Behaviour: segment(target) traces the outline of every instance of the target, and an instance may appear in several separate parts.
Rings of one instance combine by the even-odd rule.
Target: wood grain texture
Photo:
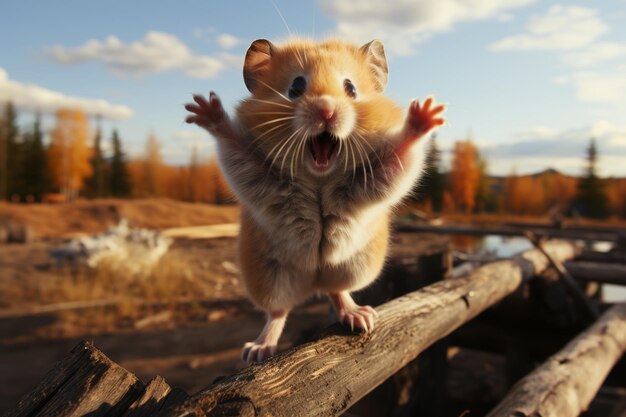
[[[605,313],[598,321],[559,352],[551,357],[537,369],[517,383],[499,405],[487,417],[574,417],[585,411],[612,367],[626,349],[626,302],[615,306]]]
[[[517,289],[523,280],[543,271],[548,265],[548,260],[535,248],[514,259],[496,262],[479,268],[466,277],[439,282],[391,301],[377,308],[379,319],[375,330],[366,334],[351,334],[338,325],[328,328],[318,340],[299,346],[259,364],[253,365],[230,377],[224,379],[194,396],[170,412],[159,414],[165,416],[334,416],[340,414],[431,345],[483,311]],[[546,244],[546,250],[560,260],[572,259],[576,251],[571,243],[557,241]]]
[[[36,389],[20,402],[16,408],[8,413],[8,416],[62,416],[75,417],[89,415],[90,417],[101,416],[114,416],[122,414],[141,392],[142,385],[138,379],[132,374],[111,361],[89,342],[83,342],[72,350],[72,354],[50,371]]]
[[[49,371],[37,387],[23,398],[16,407],[7,413],[6,417],[41,417],[45,416],[66,417],[88,416],[92,417],[105,416],[109,417],[122,416],[133,417],[150,416],[174,404],[182,402],[188,396],[183,392],[169,387],[162,378],[156,377],[146,387],[131,373],[110,360],[90,342],[83,341],[73,349],[70,354]]]

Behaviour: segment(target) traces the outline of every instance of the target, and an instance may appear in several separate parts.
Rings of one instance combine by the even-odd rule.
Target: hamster
[[[380,273],[386,256],[392,209],[401,202],[421,175],[425,153],[423,136],[445,123],[441,115],[445,108],[428,97],[423,104],[414,99],[406,112],[382,94],[389,76],[383,44],[376,39],[360,47],[333,39],[321,43],[295,39],[278,46],[263,38],[252,43],[246,54],[243,71],[244,82],[251,95],[240,102],[233,120],[225,112],[217,95],[211,91],[208,99],[195,94],[194,103],[184,106],[191,113],[185,120],[207,129],[217,140],[217,153],[223,172],[241,204],[241,228],[238,253],[243,282],[252,301],[267,313],[267,322],[257,339],[244,345],[241,358],[248,363],[261,361],[274,354],[288,314],[292,308],[318,292],[327,294],[340,321],[353,330],[371,331],[375,325],[377,313],[372,307],[356,305],[350,294],[371,284]]]

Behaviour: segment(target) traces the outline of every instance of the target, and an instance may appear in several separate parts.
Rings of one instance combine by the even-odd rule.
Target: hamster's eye
[[[344,89],[347,95],[352,98],[356,98],[357,94],[356,88],[353,84],[350,79],[345,79],[344,82]]]
[[[289,97],[293,99],[299,97],[305,92],[306,88],[306,80],[303,76],[299,76],[294,79],[288,92]]]

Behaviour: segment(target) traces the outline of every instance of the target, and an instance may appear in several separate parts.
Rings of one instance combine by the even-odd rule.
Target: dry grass
[[[48,308],[56,313],[59,319],[55,325],[45,330],[45,334],[54,336],[107,331],[132,326],[142,318],[170,310],[173,322],[182,314],[188,315],[194,311],[180,312],[179,306],[181,302],[239,298],[242,294],[236,273],[230,269],[217,264],[209,267],[190,254],[186,248],[174,248],[163,256],[150,272],[132,273],[125,268],[114,263],[102,263],[94,270],[83,266],[76,268],[65,266],[61,268],[52,268],[49,273],[36,279],[21,280],[15,279],[5,285],[0,296],[0,306],[27,311]],[[66,308],[76,302],[88,304],[91,300],[97,305],[101,301],[107,301],[105,306],[89,308]]]
[[[239,208],[235,206],[220,206],[198,203],[188,203],[166,199],[99,199],[97,200],[79,200],[75,202],[59,204],[13,204],[0,202],[0,219],[7,218],[29,226],[36,237],[65,237],[81,234],[91,234],[103,232],[107,226],[117,224],[120,218],[127,218],[131,227],[154,229],[228,223],[238,222]]]

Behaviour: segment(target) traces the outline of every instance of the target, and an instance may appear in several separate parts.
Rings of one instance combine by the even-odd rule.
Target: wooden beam
[[[558,273],[565,286],[573,297],[589,317],[594,320],[599,316],[599,310],[590,300],[582,289],[564,266],[560,260],[556,259],[546,251],[544,239],[537,237],[533,232],[528,232],[526,235],[536,248],[540,250],[546,257],[552,266]]]
[[[525,229],[515,227],[500,225],[470,225],[454,224],[439,226],[411,224],[401,223],[399,222],[394,224],[394,229],[398,232],[404,232],[444,234],[455,234],[477,236],[493,235],[510,236],[524,236],[527,231],[533,232],[539,235],[555,238],[609,241],[614,242],[618,241],[618,231],[613,232],[607,231],[557,229],[537,228],[532,227]]]
[[[564,264],[565,268],[577,279],[602,283],[621,285],[626,285],[626,264],[589,262],[577,261],[571,261]]]
[[[530,374],[518,382],[501,402],[487,417],[529,417],[533,416],[552,417],[574,417],[586,410],[608,373],[626,349],[626,302],[615,306],[605,313],[596,323]]]
[[[371,333],[353,335],[339,325],[332,326],[317,340],[294,348],[263,363],[250,366],[200,392],[172,411],[160,415],[169,416],[193,415],[197,417],[212,415],[251,416],[295,416],[299,415],[334,416],[341,414],[357,401],[400,369],[425,349],[518,288],[522,281],[546,269],[550,263],[539,250],[532,249],[513,259],[496,262],[479,268],[466,277],[439,282],[389,302],[377,308],[379,319],[377,326]],[[546,244],[546,250],[557,259],[564,260],[574,258],[577,249],[569,242],[555,241]]]

